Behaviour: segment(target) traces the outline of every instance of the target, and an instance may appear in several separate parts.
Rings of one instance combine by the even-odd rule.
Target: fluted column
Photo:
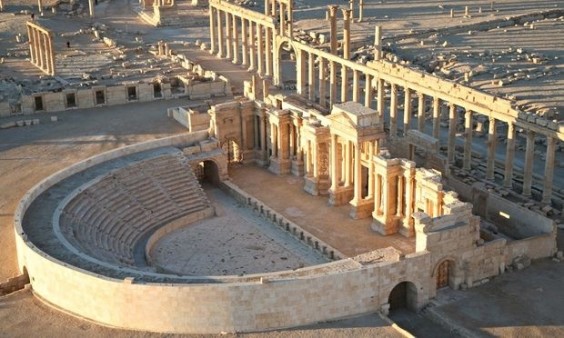
[[[227,12],[224,12],[225,18],[226,41],[226,58],[228,59],[232,59],[232,50],[231,52],[232,46],[232,32],[231,17],[231,13]]]
[[[555,156],[556,140],[555,138],[548,136],[546,142],[547,149],[546,152],[545,168],[544,175],[544,181],[542,201],[544,203],[550,204],[551,200],[553,187],[554,165]]]
[[[493,180],[495,171],[495,161],[496,149],[497,137],[496,122],[495,118],[490,118],[489,122],[488,133],[488,149],[487,160],[486,179]]]
[[[472,144],[473,128],[473,124],[472,111],[467,109],[465,113],[465,135],[464,152],[463,165],[463,169],[467,170],[471,170],[471,160]]]
[[[516,136],[514,123],[508,122],[507,138],[506,153],[505,162],[504,183],[504,187],[508,188],[512,188],[513,170],[513,164],[515,152],[515,136]]]
[[[523,195],[528,197],[531,196],[531,192],[533,172],[534,150],[535,144],[534,139],[535,141],[535,132],[531,130],[527,131],[525,161],[524,171],[523,176]]]

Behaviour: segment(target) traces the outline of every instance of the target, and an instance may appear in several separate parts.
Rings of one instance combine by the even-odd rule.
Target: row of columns
[[[273,28],[268,27],[249,19],[244,18],[232,13],[210,6],[210,23],[211,53],[223,58],[231,59],[234,64],[241,64],[247,67],[252,71],[257,71],[258,75],[273,76],[273,63],[272,44],[274,37],[274,32]]]
[[[48,75],[55,75],[55,63],[53,43],[53,36],[51,32],[46,31],[32,23],[28,21],[27,27],[30,50],[30,58],[32,63]]]

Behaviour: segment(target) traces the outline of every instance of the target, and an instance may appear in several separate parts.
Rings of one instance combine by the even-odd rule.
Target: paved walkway
[[[353,256],[380,248],[392,246],[406,253],[414,252],[415,241],[400,235],[382,236],[372,231],[370,226],[373,219],[354,220],[349,217],[350,206],[328,207],[328,196],[311,196],[303,190],[303,178],[292,176],[276,176],[265,169],[255,166],[242,166],[230,168],[230,176],[234,183],[305,229],[346,255]]]

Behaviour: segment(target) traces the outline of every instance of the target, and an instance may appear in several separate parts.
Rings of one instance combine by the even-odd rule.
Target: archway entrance
[[[201,162],[193,169],[194,173],[198,180],[202,183],[206,182],[211,184],[216,185],[220,183],[219,173],[219,169],[216,163],[210,160],[205,161]]]
[[[450,286],[450,274],[452,266],[452,261],[448,260],[445,260],[442,262],[437,266],[435,275],[436,279],[436,288],[439,289]]]
[[[390,305],[390,311],[402,309],[417,310],[417,289],[415,285],[411,282],[401,282],[394,287],[390,293],[388,302]]]

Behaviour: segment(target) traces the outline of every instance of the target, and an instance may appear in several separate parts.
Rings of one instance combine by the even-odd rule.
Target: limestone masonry
[[[335,5],[323,7],[328,34],[306,33],[299,26],[294,0],[266,0],[253,9],[247,1],[208,0],[209,42],[198,41],[196,49],[175,41],[160,40],[149,51],[168,71],[166,76],[145,76],[142,70],[125,81],[91,82],[82,89],[58,76],[65,66],[58,57],[56,28],[44,18],[27,21],[30,63],[63,87],[59,91],[20,92],[19,99],[0,103],[0,113],[9,116],[182,97],[188,100],[185,105],[168,108],[166,114],[187,129],[184,133],[107,151],[71,165],[42,180],[24,195],[13,215],[20,278],[1,284],[0,291],[29,282],[36,297],[70,314],[112,327],[166,333],[252,332],[299,326],[375,312],[385,315],[399,307],[418,311],[427,306],[441,288],[466,289],[480,285],[509,270],[524,268],[532,260],[557,255],[557,225],[562,223],[563,194],[559,172],[564,127],[561,122],[521,111],[512,101],[394,60],[380,24],[370,29],[375,35],[368,52],[355,49],[361,44],[353,28],[372,22],[366,11],[371,1],[350,1],[346,7]],[[261,221],[258,227],[272,227],[291,237],[297,247],[314,252],[321,264],[250,274],[238,272],[209,277],[170,272],[154,261],[155,244],[183,228],[221,216],[206,194],[210,186],[216,187]],[[252,193],[244,181],[230,175],[236,170],[250,170],[288,178],[288,184],[299,184],[303,197],[284,193],[267,200]],[[155,27],[181,26],[186,5],[174,0],[141,0],[138,16]],[[355,232],[323,213],[346,213],[347,224],[370,229],[366,236],[375,238],[368,249],[358,250],[360,239],[335,240],[331,235]],[[322,197],[327,204],[302,217],[303,205]],[[317,217],[326,223],[322,230],[308,223]],[[89,18],[95,18],[95,1],[89,1]],[[562,17],[562,11],[552,10],[545,18]],[[115,52],[111,39],[98,36]],[[263,190],[275,195],[273,187],[263,186]],[[204,6],[201,1],[192,1],[190,6]],[[252,243],[252,249],[260,251],[260,243]],[[239,69],[246,77],[233,75]],[[472,16],[466,6],[464,17]],[[195,54],[201,62],[189,60]]]

